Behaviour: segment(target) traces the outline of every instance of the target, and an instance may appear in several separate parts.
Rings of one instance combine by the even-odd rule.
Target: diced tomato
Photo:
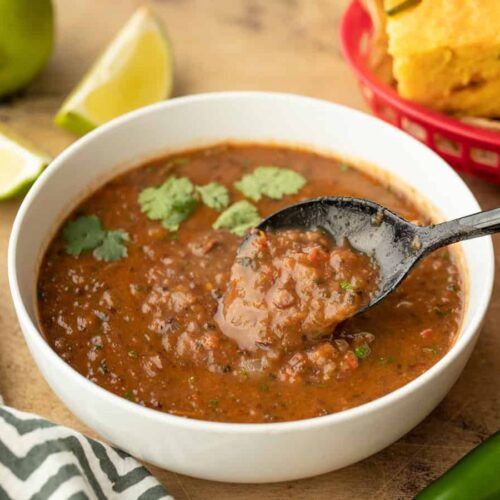
[[[345,354],[344,358],[349,368],[354,369],[352,370],[357,369],[359,364],[358,359],[354,353],[353,351],[349,351]]]
[[[310,262],[314,263],[319,262],[323,262],[327,260],[328,260],[328,254],[320,248],[318,247],[313,247],[308,254],[308,258]]]

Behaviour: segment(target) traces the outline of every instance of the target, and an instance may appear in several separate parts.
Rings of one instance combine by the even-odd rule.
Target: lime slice
[[[168,98],[171,94],[173,83],[173,60],[170,42],[160,22],[147,7],[141,7],[135,13],[63,104],[55,119],[56,125],[78,134],[83,134],[104,123],[131,110]]]
[[[24,140],[18,137],[3,127],[0,127],[0,200],[9,199],[25,193],[31,185],[37,178],[45,167],[50,161],[49,157]]]

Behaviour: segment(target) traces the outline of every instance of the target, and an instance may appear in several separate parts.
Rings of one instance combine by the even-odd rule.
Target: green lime
[[[53,45],[53,12],[51,0],[0,0],[0,96],[11,94],[27,85],[45,65],[52,51]]]

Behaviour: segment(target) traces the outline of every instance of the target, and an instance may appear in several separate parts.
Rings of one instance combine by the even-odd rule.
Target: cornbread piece
[[[387,32],[389,39],[389,52],[394,58],[393,71],[398,84],[399,94],[403,97],[442,111],[464,115],[488,117],[500,116],[500,0],[422,0],[387,17]],[[384,0],[386,12],[403,2],[403,0]]]

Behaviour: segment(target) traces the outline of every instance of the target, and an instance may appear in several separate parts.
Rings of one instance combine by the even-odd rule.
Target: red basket
[[[363,95],[374,113],[379,117],[397,126],[426,144],[460,172],[474,175],[495,183],[500,183],[500,133],[465,124],[457,120],[426,108],[420,105],[401,98],[392,87],[379,80],[369,67],[368,60],[371,36],[373,28],[371,18],[359,0],[354,0],[346,11],[341,22],[340,31],[341,43],[344,56],[355,72]]]

